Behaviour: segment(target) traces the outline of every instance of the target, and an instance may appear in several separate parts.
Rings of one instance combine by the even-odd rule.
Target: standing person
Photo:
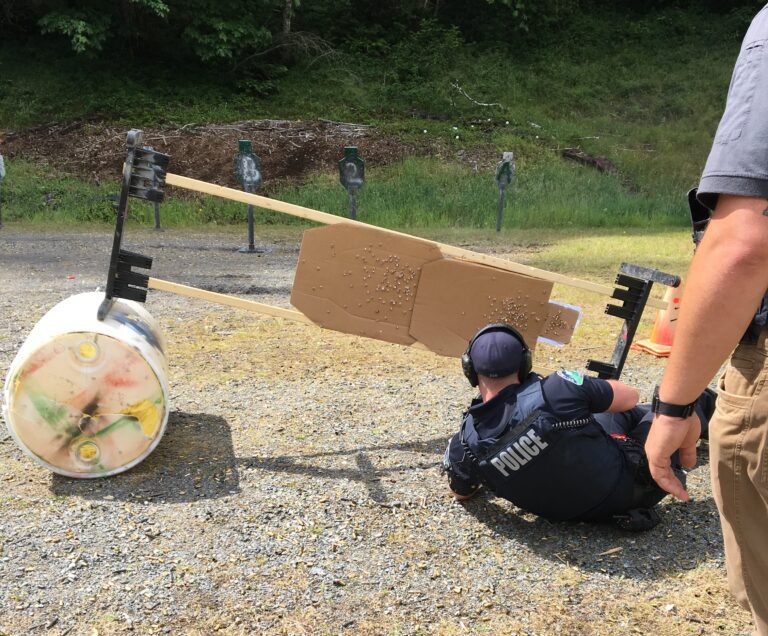
[[[461,362],[465,375],[480,393],[465,414],[460,431],[451,438],[443,460],[451,492],[459,500],[470,498],[483,485],[521,508],[552,520],[614,521],[625,530],[644,530],[653,527],[660,519],[652,507],[666,495],[651,479],[642,449],[651,421],[650,407],[637,406],[638,391],[619,381],[593,378],[574,371],[561,371],[543,378],[531,371],[531,353],[521,335],[508,324],[495,323],[483,328],[471,339]],[[701,399],[699,413],[705,423],[714,408],[714,396],[708,392]]]
[[[695,444],[699,423],[688,407],[732,351],[730,361],[719,381],[717,408],[710,433],[710,460],[713,490],[723,529],[729,586],[739,603],[751,612],[759,635],[768,636],[768,386],[767,342],[768,290],[768,5],[757,14],[746,33],[733,74],[724,111],[698,189],[698,199],[713,211],[707,230],[693,258],[680,311],[674,343],[654,408],[657,414],[645,447],[654,479],[663,488],[684,501],[689,496],[670,468],[669,455],[679,449],[683,466],[695,465]]]

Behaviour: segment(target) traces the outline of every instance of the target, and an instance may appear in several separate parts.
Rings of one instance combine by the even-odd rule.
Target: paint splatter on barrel
[[[135,466],[152,452],[164,433],[168,417],[167,365],[163,338],[155,321],[142,305],[121,299],[116,301],[105,320],[95,318],[104,294],[93,292],[70,297],[55,306],[37,323],[14,359],[5,383],[3,409],[5,421],[14,439],[27,454],[50,470],[69,477],[92,478],[117,474]]]

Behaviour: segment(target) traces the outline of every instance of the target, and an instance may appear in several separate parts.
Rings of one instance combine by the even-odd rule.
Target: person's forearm
[[[607,380],[612,387],[614,396],[611,404],[606,412],[621,412],[629,410],[635,406],[639,399],[639,393],[636,388],[617,380]]]
[[[762,213],[766,206],[765,200],[739,197],[721,197],[722,200],[691,265],[681,306],[672,349],[659,393],[663,401],[681,404],[693,402],[712,379],[721,365],[735,347],[748,325],[768,284],[768,219]]]

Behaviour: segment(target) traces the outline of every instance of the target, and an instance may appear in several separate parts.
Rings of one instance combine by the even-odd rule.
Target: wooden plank
[[[257,302],[230,295],[213,292],[194,287],[154,278],[149,278],[148,286],[149,288],[207,301],[222,305],[234,307],[258,313],[309,324],[314,324],[309,318],[300,312]]]
[[[168,172],[165,184],[248,204],[325,224],[346,223],[369,228],[368,224],[270,198],[173,174]],[[487,265],[492,267],[578,288],[588,291],[609,296],[613,293],[613,288],[603,285],[542,270],[489,255],[479,253],[383,228],[378,228],[390,235],[409,238],[438,246],[443,254],[460,260]],[[666,308],[666,304],[656,299],[649,299],[646,305],[662,309]]]

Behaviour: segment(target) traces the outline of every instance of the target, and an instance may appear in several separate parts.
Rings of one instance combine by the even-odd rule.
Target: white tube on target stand
[[[156,322],[141,304],[117,298],[105,320],[97,320],[97,311],[104,297],[103,293],[93,292],[73,296],[57,304],[37,323],[12,362],[4,388],[3,415],[11,434],[26,453],[50,470],[69,477],[92,478],[113,475],[133,467],[149,455],[159,442],[165,430],[168,417],[167,363],[163,338]]]

